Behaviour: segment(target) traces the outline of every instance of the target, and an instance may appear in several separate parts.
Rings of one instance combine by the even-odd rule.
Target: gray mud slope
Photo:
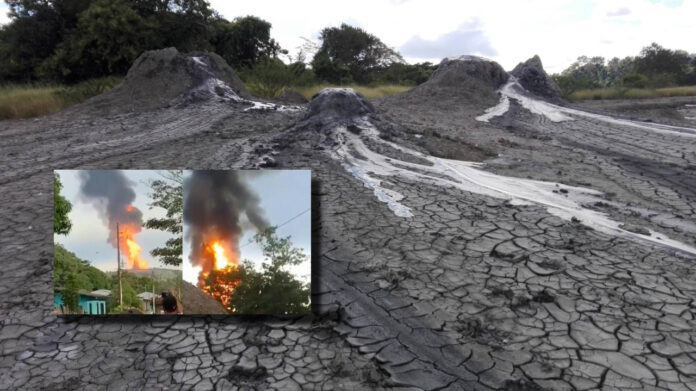
[[[616,157],[641,158],[646,165],[693,178],[694,139],[584,121],[552,122],[511,102],[509,111],[487,124],[474,119],[499,100],[497,90],[508,78],[491,65],[450,64],[465,71],[447,76],[470,82],[461,94],[426,85],[409,94],[371,103],[349,90],[324,91],[303,110],[250,110],[251,103],[234,98],[244,92],[198,81],[175,96],[167,95],[157,109],[75,119],[65,112],[37,120],[0,122],[2,214],[0,243],[3,266],[0,288],[0,389],[254,389],[387,389],[391,388],[473,390],[696,389],[696,277],[694,259],[674,251],[612,236],[551,215],[544,206],[515,204],[504,199],[437,185],[414,176],[376,177],[382,183],[368,188],[351,164],[386,156],[394,167],[412,167],[415,173],[431,169],[419,154],[448,147],[477,161],[488,158],[486,168],[507,175],[557,181],[612,192],[592,205],[625,222],[647,226],[693,245],[694,201],[685,189],[631,169]],[[267,166],[313,169],[313,302],[317,316],[297,319],[226,317],[58,318],[52,314],[51,168],[248,168]],[[381,189],[395,191],[414,216],[400,217],[374,194]],[[209,60],[199,69],[188,56],[183,64],[213,74]],[[487,75],[472,72],[481,65]]]

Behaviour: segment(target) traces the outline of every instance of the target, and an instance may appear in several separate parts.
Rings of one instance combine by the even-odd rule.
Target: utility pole
[[[155,284],[154,265],[151,270],[152,276],[153,285],[152,286],[152,291],[153,295],[152,298],[152,314],[154,315],[156,314],[155,295]]]
[[[119,299],[119,306],[122,313],[123,311],[123,305],[122,290],[121,273],[121,269],[120,246],[120,234],[119,225],[117,221],[116,225],[117,231],[117,262],[118,268],[117,275],[118,279]]]

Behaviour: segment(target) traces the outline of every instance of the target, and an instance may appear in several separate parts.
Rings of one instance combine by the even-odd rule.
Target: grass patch
[[[351,85],[339,86],[327,84],[321,84],[307,87],[296,87],[292,88],[309,100],[311,100],[314,95],[325,88],[337,87],[344,88],[352,88],[364,95],[368,99],[378,98],[392,95],[407,91],[413,88],[413,86],[391,85],[366,86],[356,85]]]
[[[0,87],[0,120],[28,118],[46,115],[59,111],[65,108],[81,102],[91,97],[105,92],[117,85],[121,79],[116,77],[108,77],[85,81],[71,86],[43,85],[9,85]]]
[[[641,88],[609,88],[582,90],[571,93],[567,98],[572,101],[589,100],[620,99],[641,99],[680,96],[696,96],[696,86],[681,86],[679,87],[668,87],[655,89]]]
[[[60,89],[59,87],[43,86],[45,87],[33,86],[6,86],[0,88],[0,119],[14,119],[34,117],[51,113],[58,111],[64,107],[63,99],[57,93]]]

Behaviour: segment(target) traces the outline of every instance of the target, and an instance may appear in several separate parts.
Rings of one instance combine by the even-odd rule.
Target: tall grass
[[[65,107],[63,100],[57,93],[60,88],[56,87],[20,86],[5,86],[0,88],[0,119],[15,119],[33,117],[48,114],[59,110]]]
[[[352,88],[359,92],[369,99],[393,95],[399,93],[407,91],[413,88],[413,86],[391,85],[366,86],[356,85],[349,85],[339,86],[327,84],[320,84],[306,87],[296,87],[292,88],[309,100],[317,93],[326,88],[336,87],[345,88]]]
[[[678,87],[668,87],[655,89],[641,88],[607,88],[582,90],[571,93],[567,98],[572,101],[589,100],[618,99],[640,99],[679,96],[692,96],[696,95],[696,86],[682,86]]]
[[[28,118],[51,114],[70,106],[81,102],[91,97],[107,91],[112,88],[120,82],[120,78],[114,77],[108,77],[81,82],[72,86],[46,85],[8,85],[0,87],[0,120]]]

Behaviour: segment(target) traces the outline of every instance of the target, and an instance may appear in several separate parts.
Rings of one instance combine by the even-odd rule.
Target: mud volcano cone
[[[148,111],[201,99],[201,95],[197,94],[197,99],[190,99],[190,93],[204,88],[210,90],[210,96],[223,94],[234,95],[246,99],[252,98],[231,67],[218,54],[205,52],[196,52],[185,55],[171,47],[165,49],[146,51],[135,60],[121,84],[109,91],[75,107],[78,112],[95,115],[104,115],[131,112],[141,112]]]
[[[509,75],[497,62],[480,57],[469,55],[463,55],[443,59],[434,73],[427,81],[411,90],[404,93],[385,98],[384,101],[389,105],[400,107],[409,106],[439,110],[451,111],[452,105],[472,107],[480,110],[495,104],[499,100],[497,91],[508,79]]]
[[[511,73],[526,90],[542,98],[553,101],[561,101],[561,92],[559,87],[545,71],[542,64],[541,60],[537,54],[523,63],[518,64]]]

